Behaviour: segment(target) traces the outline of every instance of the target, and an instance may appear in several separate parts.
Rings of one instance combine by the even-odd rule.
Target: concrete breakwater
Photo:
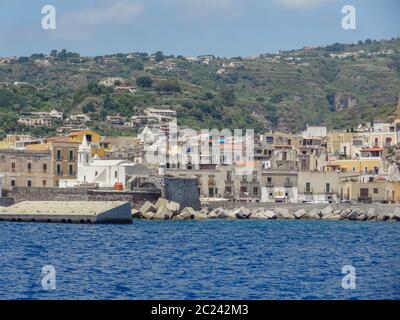
[[[362,204],[358,205],[340,204],[302,204],[274,205],[270,204],[266,206],[262,204],[236,207],[219,207],[215,208],[206,206],[197,211],[192,208],[188,207],[181,209],[179,204],[161,198],[154,204],[147,202],[138,210],[133,209],[132,214],[134,218],[142,219],[169,220],[194,220],[217,219],[247,219],[266,220],[283,219],[333,220],[370,221],[385,221],[389,220],[396,221],[400,221],[400,206],[396,205],[372,205]]]
[[[0,208],[0,221],[31,222],[66,223],[79,223],[83,224],[90,223],[132,223],[131,212],[131,206],[129,202],[107,201],[94,201],[90,202],[86,201],[25,201],[9,207]]]

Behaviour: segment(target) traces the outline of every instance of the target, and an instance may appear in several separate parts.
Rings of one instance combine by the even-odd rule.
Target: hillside
[[[296,131],[301,130],[307,125],[323,124],[333,129],[351,128],[361,122],[369,122],[375,119],[388,120],[393,116],[400,89],[400,38],[389,40],[360,42],[356,44],[341,44],[261,55],[253,58],[220,58],[209,56],[194,58],[185,58],[181,56],[164,56],[161,52],[151,55],[142,53],[120,54],[97,57],[85,57],[62,50],[58,52],[54,50],[49,55],[37,54],[27,57],[0,59],[0,133],[21,132],[30,132],[36,135],[51,133],[56,128],[44,129],[32,129],[15,125],[17,118],[22,112],[59,110],[68,115],[74,113],[88,113],[92,120],[88,125],[106,134],[121,134],[118,130],[109,126],[105,121],[107,115],[121,114],[128,117],[138,113],[147,106],[165,106],[177,110],[179,125],[195,128],[254,128],[258,130],[275,130]],[[135,86],[137,90],[133,93],[121,93],[113,86],[107,87],[98,83],[109,77],[122,77],[124,82],[115,85]]]

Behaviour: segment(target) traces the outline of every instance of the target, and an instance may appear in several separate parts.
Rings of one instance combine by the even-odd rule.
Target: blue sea
[[[400,223],[389,222],[309,221],[134,221],[133,225],[77,225],[0,222],[0,299],[400,299]],[[42,286],[42,268],[45,264],[55,267],[55,290],[45,290]],[[356,289],[342,289],[342,267],[347,265],[354,266]]]

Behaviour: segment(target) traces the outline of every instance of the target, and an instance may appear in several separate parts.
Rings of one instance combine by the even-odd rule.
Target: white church
[[[62,188],[75,187],[87,184],[94,184],[101,188],[114,188],[116,183],[121,183],[125,186],[129,179],[136,176],[148,176],[149,174],[147,167],[142,164],[137,164],[127,160],[103,160],[96,155],[92,158],[92,151],[85,135],[78,151],[77,179],[66,179],[60,180],[59,186]]]

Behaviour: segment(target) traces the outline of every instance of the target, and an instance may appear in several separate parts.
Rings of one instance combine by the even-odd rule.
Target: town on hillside
[[[175,111],[167,108],[146,108],[142,113],[129,119],[129,125],[138,128],[138,134],[134,136],[102,136],[94,130],[85,126],[88,120],[86,115],[77,114],[64,118],[63,113],[56,110],[21,116],[19,120],[28,126],[45,126],[53,120],[64,124],[55,136],[37,138],[22,134],[8,134],[0,143],[0,195],[6,197],[15,188],[48,188],[108,190],[123,192],[137,187],[152,188],[152,179],[160,176],[196,179],[199,196],[203,202],[221,201],[267,203],[400,203],[400,98],[394,122],[373,121],[348,130],[329,130],[322,126],[308,126],[300,133],[268,132],[239,138],[222,131],[209,133],[196,130],[189,131],[177,125],[177,115]],[[108,116],[109,125],[124,125],[125,121],[122,116]],[[134,185],[139,181],[145,181],[145,185]]]

